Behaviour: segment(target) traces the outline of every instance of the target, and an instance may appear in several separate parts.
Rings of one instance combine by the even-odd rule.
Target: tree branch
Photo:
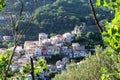
[[[22,14],[24,5],[24,1],[22,0],[21,1],[21,6],[18,19],[18,22],[14,23],[13,17],[10,15],[10,23],[12,24],[11,28],[12,26],[14,31],[15,30],[12,34],[13,34],[14,40],[14,48],[12,53],[10,57],[10,59],[8,63],[8,65],[5,72],[6,72],[4,79],[5,80],[7,79],[9,69],[14,55],[15,51],[15,50],[17,47],[19,42],[22,38],[24,34],[29,28],[30,24],[34,17],[34,15],[33,15],[26,26],[26,28],[19,32],[18,33],[18,29],[19,27]],[[34,76],[34,72],[33,59],[31,62],[31,67],[33,71],[32,72],[33,80],[35,80]],[[20,36],[16,37],[18,36],[16,35],[22,35]]]
[[[12,13],[9,14],[10,20],[10,25],[11,23],[10,27],[12,28],[12,33],[14,40],[15,38],[15,34],[14,36],[15,32],[15,24],[14,20],[12,16]]]
[[[32,57],[30,57],[31,65],[31,70],[32,80],[35,80],[34,73],[34,66]]]
[[[19,14],[18,21],[15,26],[15,30],[18,35],[18,29],[20,22],[23,10],[24,4],[23,0],[20,0],[21,4],[21,6]],[[17,36],[17,35],[16,34],[16,36]]]
[[[13,32],[14,42],[14,48],[12,53],[10,57],[10,59],[7,66],[6,71],[5,77],[4,80],[6,80],[8,75],[8,73],[12,60],[16,49],[18,45],[18,41],[19,42],[17,38],[18,32],[18,28],[20,21],[21,15],[22,17],[23,7],[23,3],[24,5],[23,0],[21,0],[21,7],[19,16],[18,20],[18,24],[17,22],[14,29],[14,22],[12,17],[11,15],[11,19],[12,23],[11,21],[13,28],[13,30],[16,30]]]
[[[95,22],[97,25],[100,32],[101,34],[103,31],[103,30],[99,23],[99,22],[96,16],[96,13],[93,6],[92,0],[89,0],[89,4],[92,12],[93,18],[95,21]]]

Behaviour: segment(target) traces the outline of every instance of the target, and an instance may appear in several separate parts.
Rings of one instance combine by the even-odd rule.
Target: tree
[[[50,64],[55,64],[56,62],[57,61],[62,59],[63,57],[63,56],[57,53],[56,53],[52,54],[53,55],[49,58],[46,58],[47,63]]]
[[[112,21],[108,22],[106,22],[106,26],[105,24],[106,29],[103,33],[103,36],[104,42],[106,45],[107,46],[111,47],[111,50],[106,51],[106,54],[109,60],[110,60],[108,64],[106,61],[106,65],[108,65],[101,68],[101,74],[102,72],[101,76],[101,79],[104,80],[119,80],[120,78],[120,67],[118,67],[120,63],[120,53],[119,55],[120,51],[120,14],[119,16],[120,12],[120,7],[119,9],[120,5],[120,0],[97,0],[97,5],[100,6],[104,6],[111,10],[115,12],[114,17],[114,19]]]
[[[34,64],[34,72],[35,74],[34,75],[38,77],[40,77],[40,76],[43,72],[48,70],[48,67],[44,58],[40,58],[37,62],[38,63]],[[26,66],[23,67],[23,72],[24,74],[22,75],[26,74],[26,75],[30,74],[31,70],[30,65],[31,67],[30,63],[27,63]]]
[[[111,74],[109,77],[108,74],[109,74],[108,71],[113,72],[115,68],[116,69],[118,68],[116,67],[120,67],[120,64],[118,63],[116,63],[118,56],[115,54],[113,55],[115,60],[114,62],[110,60],[112,59],[114,58],[112,56],[111,59],[107,57],[109,56],[107,55],[111,56],[110,55],[109,51],[110,52],[113,50],[109,47],[105,48],[107,49],[102,49],[102,47],[97,46],[96,49],[95,55],[88,57],[87,57],[83,60],[77,64],[75,63],[71,63],[71,64],[67,66],[67,70],[65,73],[64,70],[61,74],[57,74],[53,79],[54,80],[67,80],[65,79],[73,80],[118,80],[120,79],[119,74],[117,74],[114,76]],[[115,67],[111,69],[111,66],[113,67]],[[102,77],[101,79],[101,75],[102,73]],[[104,75],[103,74],[104,71]],[[104,76],[104,79],[103,78]]]
[[[14,39],[14,48],[11,55],[10,54],[10,58],[8,64],[6,68],[5,77],[2,79],[6,80],[9,74],[8,71],[9,73],[10,66],[15,53],[15,51],[20,42],[20,41],[25,33],[28,29],[32,20],[33,20],[33,15],[32,17],[31,15],[29,19],[24,17],[23,14],[23,12],[24,8],[23,10],[24,6],[24,0],[20,0],[21,7],[20,8],[18,15],[17,20],[14,20],[13,15],[12,17],[12,13],[9,14],[10,18],[10,25],[8,26],[10,26],[12,30],[12,34]],[[27,23],[25,28],[19,29],[24,26],[20,26],[22,25],[20,24],[22,20],[23,20],[26,19],[28,20],[28,23]]]
[[[99,80],[100,79],[100,75],[99,71],[101,67],[102,65],[103,67],[102,61],[103,63],[105,59],[104,55],[106,54],[100,52],[103,52],[102,48],[98,47],[97,48],[96,55],[92,56],[86,58],[80,62],[79,62],[78,66],[76,63],[72,63],[68,65],[67,66],[67,71],[66,72],[62,72],[62,74],[57,74],[53,80],[68,80],[66,79],[73,80]]]

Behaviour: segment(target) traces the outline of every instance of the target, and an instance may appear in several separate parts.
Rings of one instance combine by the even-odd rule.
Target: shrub
[[[74,63],[75,64],[71,63],[71,64],[67,66],[67,71],[61,74],[56,75],[54,79],[53,77],[53,80],[99,80],[101,79],[101,75],[103,75],[101,71],[103,71],[107,73],[109,71],[113,69],[113,70],[116,69],[118,68],[116,67],[120,67],[120,64],[117,64],[116,61],[112,61],[112,57],[110,60],[106,54],[107,52],[111,50],[112,52],[112,49],[108,48],[107,47],[104,51],[102,48],[98,47],[96,47],[96,55],[90,56],[92,57],[87,57],[86,59],[82,61],[78,64]],[[111,79],[106,79],[109,80],[116,80],[115,76],[116,77],[119,77],[119,75],[113,76],[115,75],[111,76]],[[115,55],[113,55],[115,60],[116,59],[119,57]]]

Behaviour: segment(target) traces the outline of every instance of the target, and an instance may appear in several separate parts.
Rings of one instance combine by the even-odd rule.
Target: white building
[[[36,55],[41,56],[42,55],[41,50],[41,48],[37,46],[35,49],[35,51]]]
[[[39,45],[42,45],[42,41],[45,40],[49,39],[48,38],[48,35],[44,33],[39,33]]]
[[[46,47],[42,47],[44,46],[39,47],[37,46],[35,50],[36,55],[40,56],[44,55],[48,55],[48,56],[53,54],[55,52],[51,49],[53,48]]]
[[[7,41],[11,41],[12,40],[12,36],[3,36],[3,40]]]
[[[80,54],[81,57],[85,57],[87,55],[86,52],[87,51],[81,51]]]
[[[65,33],[63,34],[63,38],[64,38],[66,42],[71,42],[72,40],[72,34],[70,33]]]
[[[85,46],[83,45],[78,44],[80,43],[72,43],[73,55],[71,54],[68,55],[71,57],[73,56],[74,58],[79,57],[85,57],[87,53],[86,54]]]
[[[72,46],[73,50],[80,50],[80,44],[78,43],[72,43]]]

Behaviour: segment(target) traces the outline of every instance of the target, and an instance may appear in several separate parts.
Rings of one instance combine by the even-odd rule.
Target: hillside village
[[[23,46],[17,46],[16,51],[15,49],[14,59],[13,57],[14,64],[11,65],[11,69],[14,71],[20,71],[22,74],[22,70],[23,66],[25,66],[27,62],[29,62],[31,56],[34,60],[34,62],[35,64],[40,57],[41,59],[41,57],[46,59],[47,58],[51,58],[52,55],[57,54],[64,56],[62,60],[59,60],[55,63],[57,64],[49,65],[49,71],[54,70],[58,72],[60,72],[65,69],[66,64],[68,64],[71,58],[78,58],[82,57],[82,58],[86,56],[88,52],[86,51],[88,50],[86,50],[84,45],[80,45],[79,43],[72,43],[73,38],[82,30],[78,30],[78,28],[81,29],[80,27],[82,26],[76,26],[72,32],[70,33],[68,32],[61,35],[60,34],[50,37],[48,37],[48,34],[44,33],[39,33],[38,37],[38,41],[25,41],[24,44],[24,48],[21,47]],[[8,41],[12,40],[10,36],[3,36],[3,39]],[[0,52],[7,50],[3,48],[3,49],[0,50]],[[9,49],[12,50],[13,50],[14,47],[13,47],[11,48]],[[30,78],[31,78],[29,74],[28,76]],[[43,74],[45,75],[48,73]]]
[[[1,0],[0,3],[0,61],[0,80],[120,80],[120,22],[120,0]]]
[[[25,41],[24,45],[24,49],[27,54],[33,54],[39,56],[47,56],[51,55],[55,53],[61,54],[61,53],[71,58],[76,57],[84,56],[85,54],[85,46],[81,45],[78,43],[71,43],[72,39],[72,37],[73,37],[75,36],[69,33],[66,33],[62,35],[59,34],[50,38],[48,38],[48,35],[44,33],[40,33],[39,36],[39,41]],[[72,44],[72,48],[68,48],[67,44],[65,47],[66,42],[67,43],[70,44]]]

